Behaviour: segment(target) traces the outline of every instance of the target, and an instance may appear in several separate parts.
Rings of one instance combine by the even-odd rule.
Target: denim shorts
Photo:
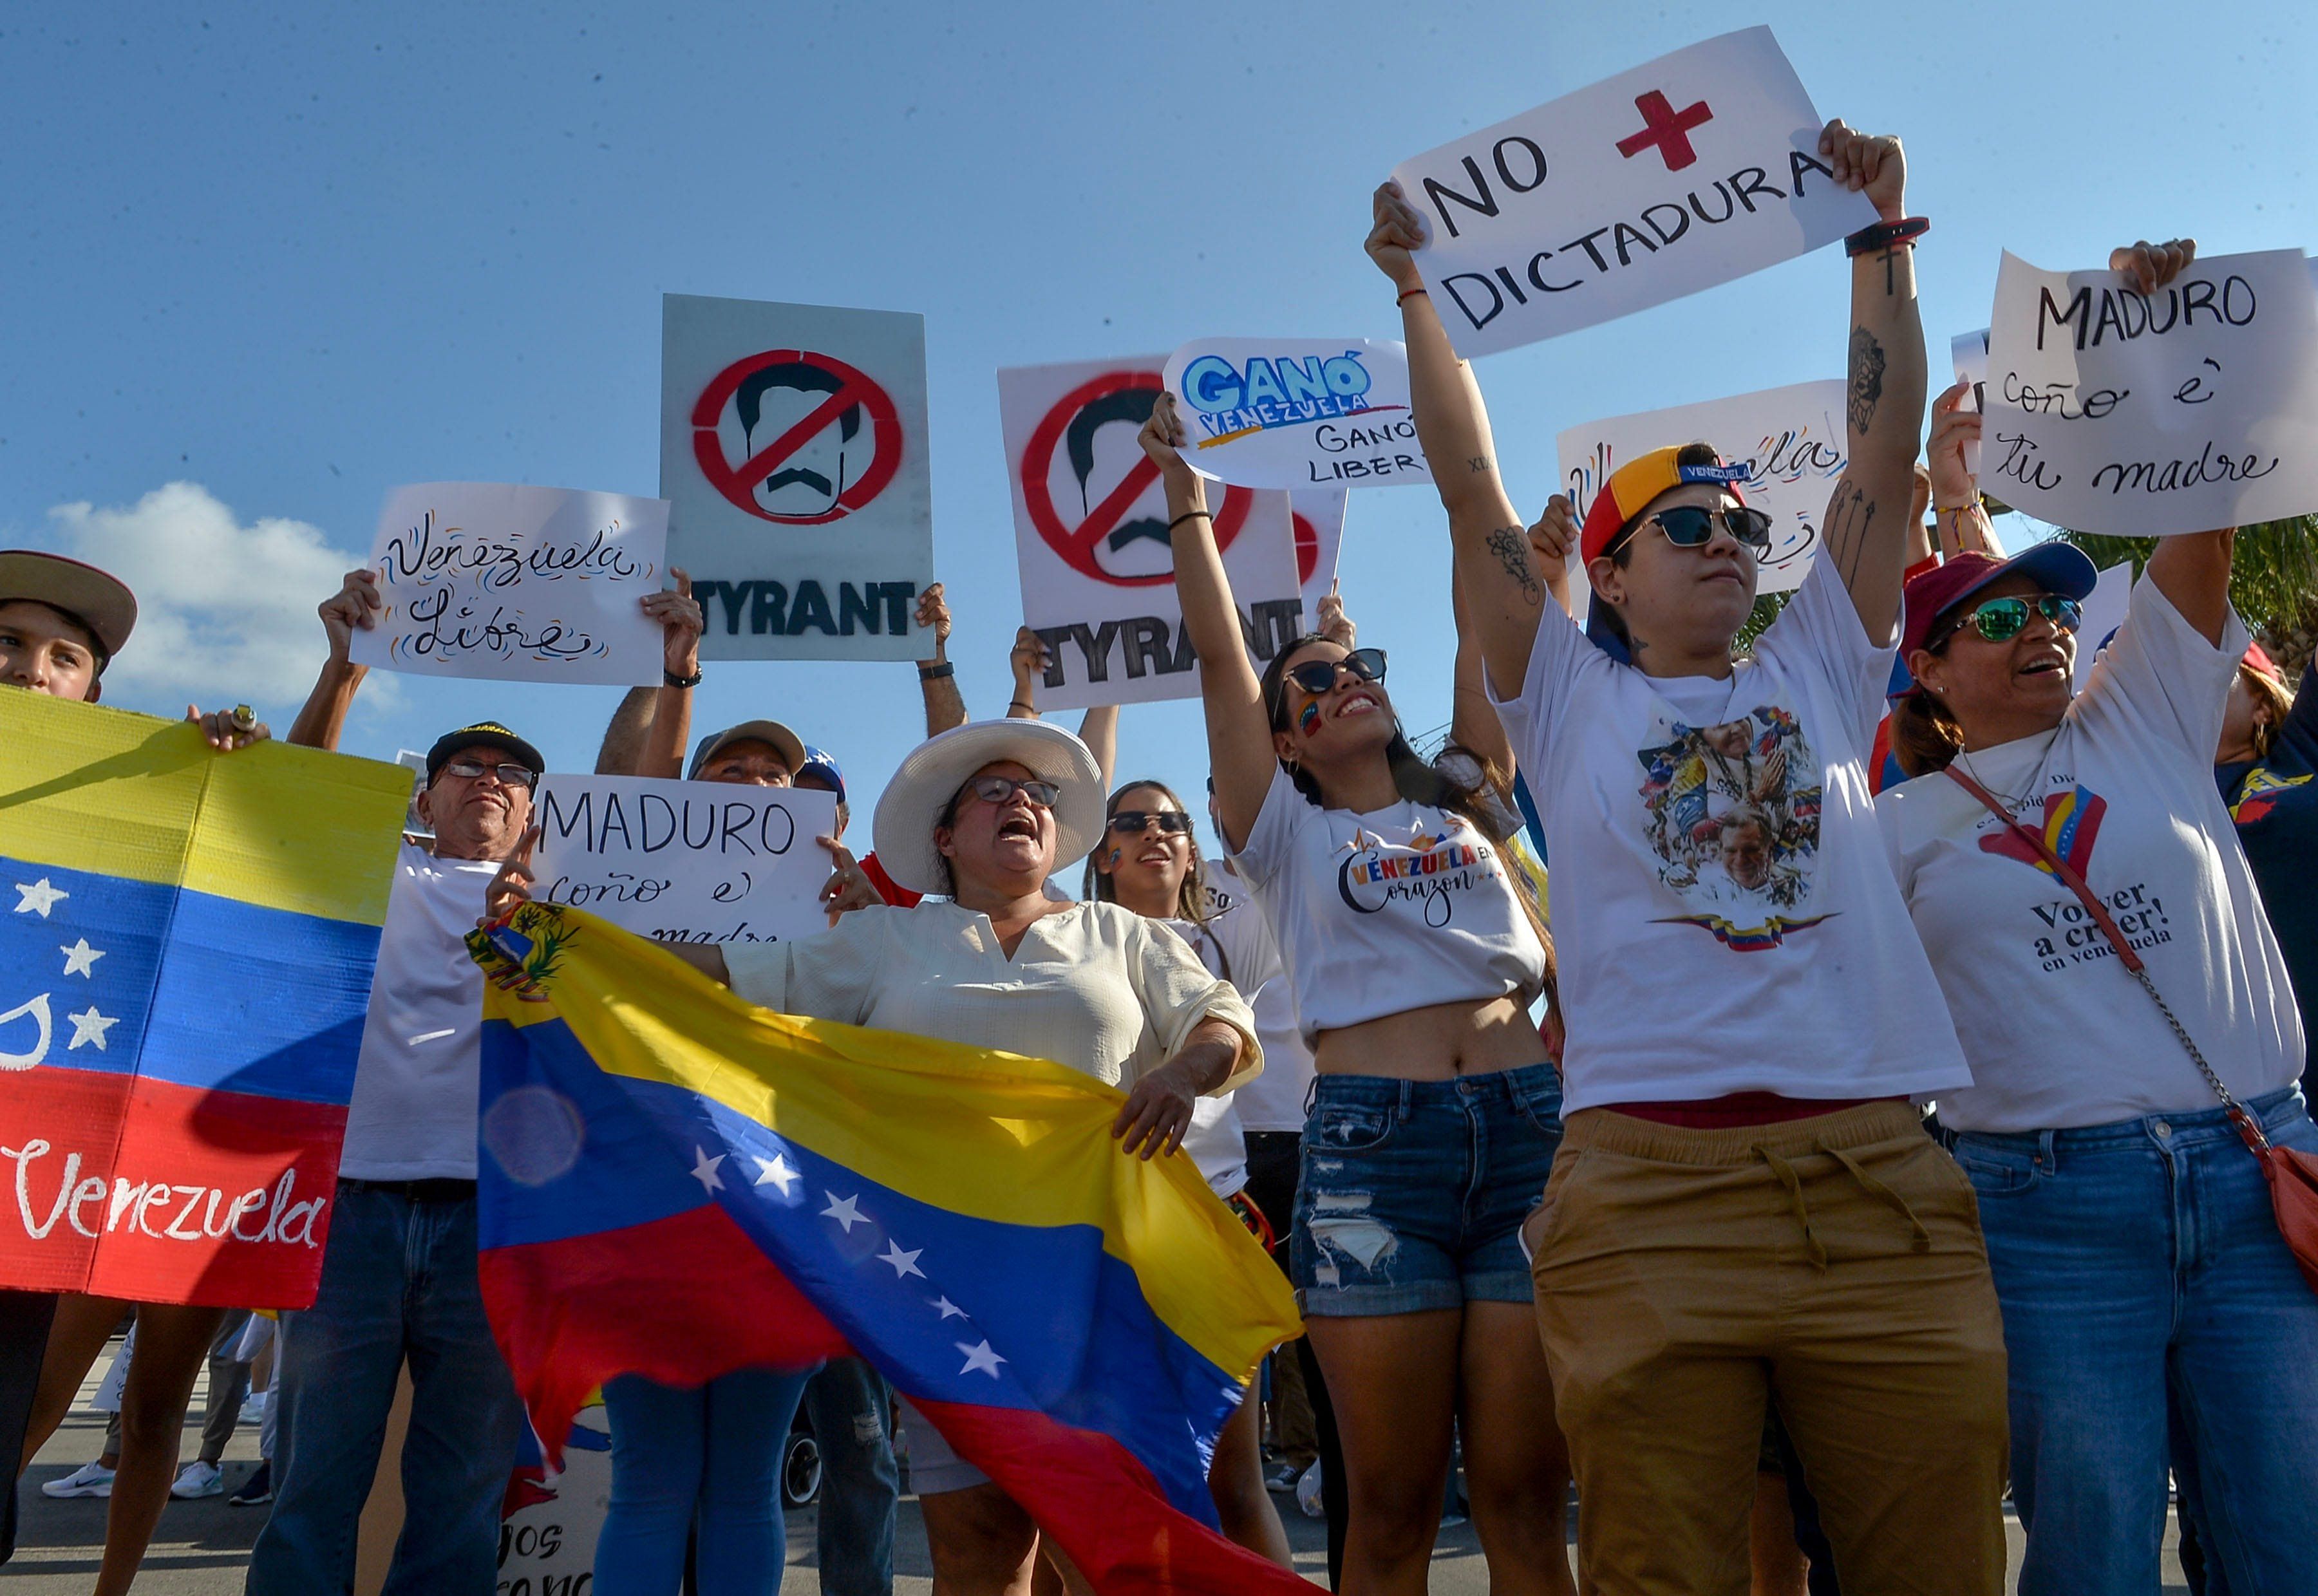
[[[1537,1206],[1561,1137],[1559,1080],[1552,1065],[1543,1064],[1434,1082],[1348,1074],[1319,1074],[1305,1128],[1291,1241],[1291,1277],[1307,1316],[1380,1316],[1458,1307],[1467,1301],[1532,1302],[1531,1273],[1519,1244],[1519,1226]]]

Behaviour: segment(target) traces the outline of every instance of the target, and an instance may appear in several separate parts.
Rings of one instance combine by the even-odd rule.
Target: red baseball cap
[[[2005,577],[2019,572],[2034,578],[2046,592],[2080,602],[2092,592],[2098,576],[2090,558],[2073,545],[2055,539],[2037,544],[2004,560],[1976,551],[1963,552],[1907,582],[1904,593],[1904,622],[1898,654],[1902,666],[1914,650],[1924,648],[1943,614],[1972,595]]]
[[[1580,553],[1585,563],[1602,556],[1620,530],[1659,495],[1689,483],[1710,482],[1721,487],[1744,504],[1739,486],[1751,475],[1748,465],[1724,463],[1718,455],[1712,464],[1683,464],[1677,460],[1684,445],[1660,447],[1632,458],[1612,473],[1590,502],[1582,528]]]
[[[2250,642],[2242,659],[2242,665],[2282,684],[2285,679],[2284,673],[2259,642]]]

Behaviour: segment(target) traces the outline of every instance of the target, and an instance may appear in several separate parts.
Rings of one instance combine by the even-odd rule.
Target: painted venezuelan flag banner
[[[411,776],[402,767],[269,742],[226,756],[211,749],[194,726],[13,689],[0,695],[0,1286],[172,1303],[275,1308],[305,1307],[314,1297],[362,1027]]]
[[[1219,1537],[1204,1476],[1215,1438],[1263,1351],[1301,1328],[1286,1281],[1185,1159],[1129,1159],[1109,1134],[1122,1094],[1061,1064],[924,1038],[779,1015],[750,1006],[665,951],[582,911],[533,902],[469,944],[486,970],[480,1158],[482,1287],[496,1334],[542,1438],[562,1439],[590,1387],[621,1371],[689,1385],[745,1366],[795,1367],[855,1350],[884,1371],[957,1448],[1010,1492],[1103,1592],[1308,1592],[1302,1581]]]

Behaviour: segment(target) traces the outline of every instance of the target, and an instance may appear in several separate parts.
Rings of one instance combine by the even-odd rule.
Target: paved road
[[[39,1457],[22,1488],[23,1516],[17,1556],[0,1572],[0,1589],[9,1596],[85,1596],[98,1566],[106,1505],[103,1500],[58,1501],[42,1496],[37,1488],[98,1454],[104,1418],[84,1406],[75,1412]],[[263,1520],[265,1508],[235,1509],[218,1498],[169,1503],[138,1583],[139,1596],[239,1596],[247,1557]],[[1441,1596],[1482,1596],[1488,1589],[1486,1568],[1469,1525],[1444,1529],[1435,1553],[1431,1589]],[[931,1586],[921,1524],[913,1501],[904,1502],[898,1535],[897,1596],[930,1596]],[[782,1596],[813,1596],[820,1587],[813,1563],[813,1522],[810,1510],[791,1520],[789,1566]],[[1325,1540],[1321,1525],[1297,1513],[1288,1499],[1280,1497],[1300,1572],[1317,1583],[1325,1580]],[[256,1428],[245,1424],[229,1448],[224,1473],[229,1493],[256,1464]],[[183,1455],[194,1456],[204,1395],[197,1386]],[[2186,1586],[2166,1585],[2164,1596],[2186,1595]],[[2016,1559],[2020,1543],[2017,1525],[2011,1528]],[[2169,1553],[2168,1577],[2179,1578]]]

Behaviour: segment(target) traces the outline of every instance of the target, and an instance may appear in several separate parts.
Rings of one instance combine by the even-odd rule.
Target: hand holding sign
[[[2042,519],[2087,532],[2145,537],[2278,519],[2318,509],[2318,306],[2308,264],[2299,251],[2279,250],[2196,261],[2193,244],[2179,241],[2116,251],[2109,272],[2044,273],[2007,253],[2002,262],[1990,330],[1984,430],[1984,481],[1997,497]]]

